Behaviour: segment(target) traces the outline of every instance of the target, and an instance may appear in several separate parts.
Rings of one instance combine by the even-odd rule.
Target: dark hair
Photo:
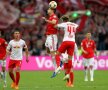
[[[63,16],[62,19],[64,21],[69,21],[69,17],[67,16]]]
[[[17,28],[11,33],[14,34],[15,32],[19,32],[20,34],[20,30]]]

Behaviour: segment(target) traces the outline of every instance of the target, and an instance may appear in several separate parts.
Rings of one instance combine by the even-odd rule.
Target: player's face
[[[14,32],[14,37],[15,39],[19,39],[20,37],[20,33],[18,32]]]
[[[86,37],[89,39],[91,38],[91,33],[87,33]]]
[[[52,12],[53,11],[49,8],[47,11],[48,14],[51,14]]]

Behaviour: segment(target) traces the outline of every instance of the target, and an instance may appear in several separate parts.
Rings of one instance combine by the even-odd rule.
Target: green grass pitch
[[[65,85],[65,81],[62,80],[62,79],[64,75],[64,73],[62,72],[56,77],[52,79],[49,77],[52,75],[52,71],[22,71],[21,74],[21,78],[19,86],[19,90],[108,90],[108,71],[95,71],[95,81],[93,82],[87,81],[89,82],[84,82],[84,72],[82,71],[74,71],[75,76],[74,83],[74,87],[72,88],[67,88]],[[7,76],[7,88],[5,88],[3,89],[3,82],[0,82],[0,90],[13,90],[15,90],[10,88],[11,81],[8,75]]]

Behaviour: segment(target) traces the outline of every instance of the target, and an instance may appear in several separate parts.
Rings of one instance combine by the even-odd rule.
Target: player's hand
[[[44,17],[41,18],[46,21],[47,19]]]
[[[84,51],[85,54],[88,54],[88,52]]]

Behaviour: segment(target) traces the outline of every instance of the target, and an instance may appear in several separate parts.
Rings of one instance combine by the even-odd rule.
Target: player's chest
[[[85,42],[86,49],[87,48],[92,48],[93,46],[93,42],[89,41],[90,42]]]
[[[16,49],[21,48],[24,46],[23,43],[17,42],[13,42],[12,44],[12,48]]]

